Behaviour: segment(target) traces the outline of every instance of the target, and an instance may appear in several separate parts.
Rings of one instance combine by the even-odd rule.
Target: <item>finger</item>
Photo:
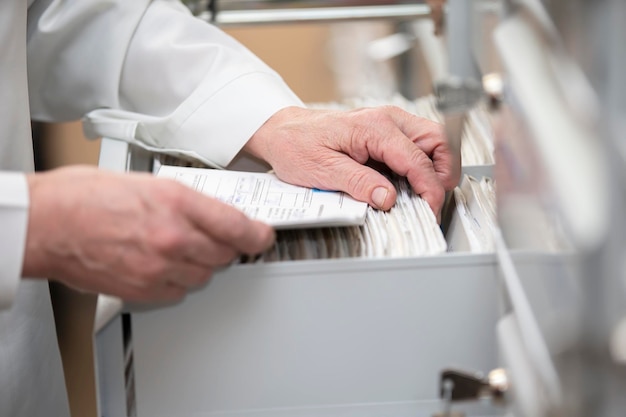
[[[172,285],[180,287],[186,290],[195,290],[207,284],[212,276],[213,272],[212,268],[200,266],[192,263],[178,263],[172,270],[166,279],[166,284],[171,286]]]
[[[179,260],[191,263],[201,267],[210,268],[218,267],[227,265],[231,263],[240,256],[240,252],[234,249],[231,245],[222,243],[211,238],[197,230],[191,230],[186,233],[187,241],[185,247],[181,248]]]
[[[98,292],[115,296],[121,298],[123,301],[133,303],[172,303],[180,301],[184,298],[189,291],[187,287],[166,282],[147,287],[139,286],[123,286],[117,285],[113,286],[109,289],[102,289]]]
[[[198,229],[216,241],[230,246],[236,251],[247,254],[258,254],[269,248],[275,239],[275,232],[271,226],[248,218],[243,212],[216,199],[191,191],[185,197],[184,209],[189,218]]]
[[[164,302],[177,301],[183,298],[187,292],[197,289],[207,284],[213,275],[213,268],[206,267],[184,262],[174,262],[166,263],[162,262],[161,267],[157,268],[158,274],[148,271],[145,275],[119,281],[111,279],[99,286],[98,292],[117,296],[128,302]]]
[[[334,157],[326,160],[323,165],[321,171],[325,172],[325,176],[321,180],[321,184],[329,184],[329,187],[321,186],[324,188],[330,188],[346,192],[357,200],[366,202],[373,207],[384,210],[388,210],[396,203],[397,193],[395,188],[387,178],[375,170],[367,166],[363,165],[351,158],[343,154],[337,153]]]
[[[408,167],[406,161],[402,160],[400,155],[396,155],[397,151],[393,150],[383,156],[383,161],[395,172],[407,178],[415,193],[419,194],[429,205],[437,217],[438,217],[444,202],[445,195],[445,191],[441,183],[434,170],[433,164],[426,154],[419,149],[413,148],[413,152],[406,154],[409,158]]]
[[[218,241],[204,231],[197,228],[197,226],[186,219],[188,222],[177,222],[173,225],[159,225],[151,228],[149,244],[143,246],[147,254],[158,257],[167,262],[187,262],[208,268],[219,267],[230,263],[241,254],[231,244]],[[156,263],[152,262],[150,267],[156,267]],[[163,268],[168,268],[167,264],[163,263]]]
[[[388,107],[386,110],[400,130],[424,152],[432,159],[435,172],[446,190],[453,189],[458,183],[460,179],[461,169],[461,162],[460,155],[455,155],[451,150],[446,138],[444,128],[441,124],[412,114],[393,107]]]
[[[434,170],[433,163],[428,156],[399,129],[393,125],[380,123],[384,131],[375,130],[361,138],[362,142],[355,145],[355,149],[344,149],[346,153],[352,154],[352,152],[362,153],[362,149],[367,149],[370,157],[384,163],[397,174],[406,177],[415,192],[425,199],[435,214],[439,213],[443,204],[445,191]],[[373,193],[375,188],[370,187],[369,191]]]
[[[150,293],[146,294],[145,293],[137,294],[135,298],[129,298],[125,301],[132,302],[168,303],[176,303],[181,301],[185,298],[189,291],[185,287],[169,283],[167,283],[159,287],[154,288]]]

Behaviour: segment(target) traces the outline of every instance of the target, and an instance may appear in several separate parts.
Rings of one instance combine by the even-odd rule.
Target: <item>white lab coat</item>
[[[279,109],[301,103],[279,76],[235,41],[208,24],[193,18],[179,2],[164,0],[1,0],[0,8],[0,416],[23,417],[51,416],[60,417],[69,415],[67,400],[48,291],[47,282],[20,278],[27,224],[28,194],[24,173],[33,169],[30,120],[60,121],[75,120],[94,110],[88,118],[91,132],[118,133],[123,139],[143,142],[148,147],[172,149],[195,156],[215,166],[224,167],[238,152],[255,130]]]

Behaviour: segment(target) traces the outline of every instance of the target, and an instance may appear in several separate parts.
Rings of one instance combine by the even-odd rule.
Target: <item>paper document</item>
[[[240,263],[266,263],[271,262],[322,259],[357,258],[402,258],[433,255],[445,252],[447,247],[442,231],[431,208],[419,195],[415,194],[407,180],[396,175],[390,175],[389,180],[395,185],[398,192],[397,202],[390,210],[384,211],[368,207],[365,222],[362,226],[315,228],[292,230],[278,230],[275,246],[258,256],[241,258]]]
[[[292,185],[279,180],[274,174],[266,173],[244,172],[163,165],[158,169],[157,176],[174,179],[198,191],[216,198],[241,210],[250,217],[267,223],[278,229],[288,229],[314,227],[360,225],[364,223],[368,207],[367,203],[359,202],[342,192],[324,191]]]
[[[493,252],[495,248],[493,236],[496,229],[495,184],[490,178],[484,177],[479,180],[465,174],[460,185],[454,189],[455,209],[448,229],[447,236],[450,250],[458,252],[463,251],[469,251],[477,253]]]

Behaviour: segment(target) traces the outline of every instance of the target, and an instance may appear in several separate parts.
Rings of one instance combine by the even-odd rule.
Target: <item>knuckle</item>
[[[186,186],[172,179],[160,179],[156,194],[167,206],[174,210],[178,209],[184,205],[189,191]]]
[[[229,247],[225,247],[216,252],[215,263],[219,266],[226,265],[232,262],[239,255],[237,251]]]
[[[367,130],[360,126],[354,125],[350,131],[350,135],[347,143],[347,147],[350,153],[353,154],[360,151],[365,152],[363,148],[362,143],[368,141],[365,137]],[[331,161],[325,161],[324,165],[331,167]]]
[[[228,227],[229,233],[232,239],[239,241],[243,241],[247,236],[247,232],[249,228],[253,226],[248,218],[242,213],[237,211],[233,211]]]
[[[372,113],[371,117],[375,118],[378,123],[393,123],[392,113],[397,111],[398,108],[392,105],[384,105],[376,108],[372,109]]]
[[[163,282],[168,273],[169,269],[170,269],[168,263],[157,258],[143,264],[137,272],[136,277],[133,283],[136,288],[146,289],[155,286]]]
[[[418,147],[412,147],[410,152],[411,152],[410,158],[415,161],[420,168],[425,169],[433,170],[434,173],[433,162],[429,156]]]
[[[369,184],[368,177],[367,173],[363,170],[353,170],[347,177],[347,183],[348,189],[355,193],[360,194],[365,192]]]
[[[186,235],[179,229],[175,227],[162,227],[157,230],[152,238],[152,244],[158,253],[172,256],[181,252],[187,241]]]
[[[356,121],[352,124],[351,131],[351,142],[353,149],[357,149],[361,145],[366,144],[365,148],[368,149],[372,147],[382,146],[389,138],[389,132],[394,132],[396,127],[395,122],[391,114],[382,107],[363,109],[362,113],[359,113]]]
[[[275,240],[276,236],[275,232],[273,228],[268,226],[269,227],[264,227],[261,231],[261,241],[265,244],[263,245],[268,246],[272,244]]]
[[[388,118],[391,113],[406,113],[403,109],[395,105],[391,104],[387,104],[380,106],[381,113],[384,113]]]
[[[439,187],[433,187],[428,190],[428,198],[427,200],[429,204],[435,212],[439,210],[442,206],[444,201],[445,195],[443,188]]]

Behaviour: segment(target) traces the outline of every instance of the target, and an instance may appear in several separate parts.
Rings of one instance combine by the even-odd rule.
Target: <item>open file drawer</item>
[[[497,314],[494,256],[444,255],[430,258],[408,259],[301,261],[260,265],[239,265],[218,273],[206,288],[190,295],[184,302],[175,306],[130,314],[130,325],[133,360],[134,393],[138,416],[178,416],[267,414],[268,409],[290,409],[289,415],[311,414],[336,415],[350,414],[369,415],[368,405],[384,416],[391,409],[396,416],[430,415],[438,409],[438,375],[448,365],[489,372],[496,364],[494,330]],[[123,394],[121,398],[101,398],[104,406],[102,416],[126,415],[106,412],[124,404],[126,385],[115,387],[108,374],[112,369],[99,369],[100,394],[115,390]],[[113,338],[121,341],[122,331],[106,328],[97,335],[98,347],[108,345],[107,336],[114,331]],[[104,365],[113,351],[99,351],[99,362]],[[112,379],[124,385],[123,372]]]
[[[486,372],[497,366],[495,328],[498,317],[498,290],[495,254],[451,254],[417,258],[375,259],[344,259],[282,262],[233,266],[217,273],[207,287],[190,295],[180,304],[117,316],[99,329],[95,338],[100,415],[110,417],[137,415],[141,417],[242,415],[337,416],[430,416],[442,409],[439,399],[439,374],[443,368],[454,367]],[[115,162],[121,170],[141,164],[126,157],[114,159],[114,154],[127,148],[122,142],[103,143],[102,158]],[[488,408],[478,408],[471,415],[491,415],[498,412]],[[117,168],[112,164],[101,164],[108,168]]]

